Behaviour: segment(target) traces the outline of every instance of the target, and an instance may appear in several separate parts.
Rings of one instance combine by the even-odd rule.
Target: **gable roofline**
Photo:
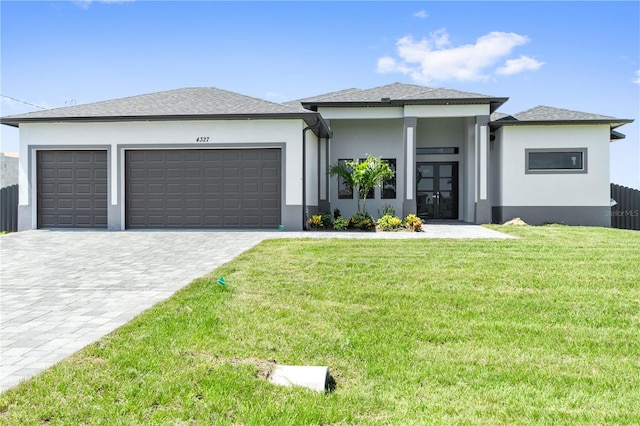
[[[490,122],[490,126],[497,128],[507,126],[521,126],[544,125],[586,125],[590,124],[597,125],[602,125],[606,124],[610,125],[612,129],[619,127],[626,124],[632,123],[635,120],[631,119],[599,120],[545,120],[531,121],[509,120],[499,119],[499,120]]]
[[[311,103],[316,100],[320,97],[323,99],[328,100],[334,98],[339,98],[344,95],[349,93],[353,93],[360,92],[362,89],[352,88],[347,88],[349,89],[344,89],[328,93],[323,95],[304,98],[290,101],[282,103],[285,105],[296,107],[300,107],[301,104],[307,103]]]
[[[318,107],[387,107],[391,106],[396,107],[401,107],[407,105],[480,105],[489,104],[491,113],[495,111],[509,99],[507,96],[503,98],[469,98],[459,99],[451,98],[429,99],[389,100],[382,100],[375,102],[348,102],[340,102],[332,101],[307,103],[306,101],[302,103],[303,107],[312,111],[317,111]]]
[[[210,88],[186,88],[140,95],[117,99],[1,117],[0,123],[14,127],[27,123],[100,122],[151,121],[220,120],[300,119],[313,128],[318,137],[329,137],[331,131],[325,120],[316,112],[305,109],[299,106],[289,106],[220,89]]]
[[[48,117],[44,118],[32,117],[20,118],[11,116],[5,117],[0,117],[0,124],[18,128],[20,124],[39,123],[84,123],[117,122],[174,121],[208,121],[231,120],[248,120],[289,119],[301,119],[309,126],[313,128],[313,132],[319,137],[332,137],[332,132],[329,126],[321,115],[316,112],[308,111],[310,112],[288,113],[248,114],[208,114],[186,115],[143,115],[133,116],[129,115],[117,116],[85,117],[81,116],[73,117]]]
[[[625,135],[612,129],[634,122],[634,119],[620,119],[614,117],[546,106],[538,106],[528,110],[512,115],[501,113],[494,113],[491,117],[490,127],[494,131],[500,127],[511,126],[539,126],[562,125],[608,125],[610,129],[610,141],[613,142],[617,140],[624,139]]]
[[[614,117],[547,106],[540,105],[519,113],[511,115],[499,113],[494,114],[490,123],[491,127],[496,128],[507,126],[540,125],[586,125],[590,124],[595,125],[608,125],[613,129],[633,122],[633,119],[622,119]]]
[[[289,102],[286,105],[299,104],[310,110],[317,111],[319,107],[380,107],[414,105],[453,105],[476,104],[489,104],[492,113],[507,101],[509,97],[497,97],[474,93],[464,92],[452,89],[438,88],[401,83],[395,83],[387,85],[362,90],[352,88]]]

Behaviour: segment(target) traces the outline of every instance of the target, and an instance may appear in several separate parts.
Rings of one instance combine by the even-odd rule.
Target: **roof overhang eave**
[[[11,127],[18,128],[19,126],[19,121],[15,121],[13,120],[0,118],[0,124],[6,125]]]
[[[509,99],[508,97],[505,97],[501,98],[494,98],[490,103],[490,113],[494,112],[508,101]]]
[[[599,120],[545,120],[525,121],[515,120],[505,120],[503,121],[499,120],[491,122],[490,127],[497,128],[505,126],[520,126],[543,125],[608,125],[613,129],[632,122],[635,120],[629,119]]]
[[[310,126],[312,130],[317,137],[322,138],[331,138],[333,135],[332,131],[329,125],[319,113],[315,113],[304,119],[305,123]]]
[[[323,136],[331,133],[330,128],[321,116],[315,112],[311,111],[307,112],[275,113],[239,114],[203,114],[181,115],[133,115],[111,116],[88,116],[66,117],[4,117],[0,118],[0,124],[7,125],[13,127],[18,127],[22,124],[37,123],[77,123],[112,122],[188,121],[227,120],[256,120],[279,119],[302,119],[308,126],[315,126],[320,122],[317,131],[319,137],[331,137],[329,136]]]
[[[618,141],[616,140],[621,140],[626,138],[626,135],[623,134],[612,129],[611,132],[610,137],[611,137],[610,141],[613,142]]]
[[[502,105],[510,98],[445,98],[443,99],[403,99],[384,101],[365,101],[343,102],[330,101],[320,102],[302,102],[302,107],[316,111],[318,107],[399,107],[407,105],[476,105],[489,104],[491,113],[498,109]]]

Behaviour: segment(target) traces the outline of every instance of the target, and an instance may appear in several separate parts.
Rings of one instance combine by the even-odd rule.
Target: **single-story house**
[[[10,116],[0,118],[0,123],[20,128],[20,186],[19,229],[71,227],[119,230],[138,228],[256,228],[302,230],[310,214],[340,210],[345,217],[355,213],[354,190],[326,172],[332,163],[365,158],[367,154],[386,159],[397,174],[375,190],[367,204],[372,217],[388,204],[402,217],[413,212],[427,220],[450,220],[477,223],[502,222],[518,216],[532,224],[555,222],[578,225],[610,226],[609,143],[625,136],[613,129],[634,121],[543,106],[510,116],[496,112],[509,98],[398,83],[364,90],[349,89],[281,104],[214,88],[187,88]]]

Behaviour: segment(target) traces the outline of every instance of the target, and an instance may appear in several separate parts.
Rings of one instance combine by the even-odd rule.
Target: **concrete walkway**
[[[28,231],[0,236],[0,392],[5,390],[38,373],[119,327],[156,303],[167,298],[196,278],[204,275],[266,239],[311,237],[316,238],[511,238],[503,234],[474,225],[428,225],[424,233],[362,233],[170,231],[134,231],[118,232],[96,231]]]

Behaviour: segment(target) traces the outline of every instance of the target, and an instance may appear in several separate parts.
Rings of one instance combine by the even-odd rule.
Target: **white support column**
[[[124,155],[124,149],[121,154],[117,143],[111,144],[108,154],[109,156],[109,185],[108,189],[110,197],[108,204],[107,215],[107,229],[116,231],[121,230],[125,230],[125,220],[124,206],[125,202],[124,189],[125,174],[124,169],[124,158],[120,161],[120,154]]]
[[[326,151],[327,139],[321,139],[318,148],[319,152],[318,153],[319,165],[318,169],[319,195],[320,200],[327,200],[327,193],[326,176],[328,167],[327,164]]]
[[[328,172],[330,164],[330,138],[320,138],[318,146],[318,178],[319,188],[318,193],[319,197],[318,206],[320,212],[331,212],[330,193],[329,177]],[[325,120],[326,124],[330,126],[330,120]]]
[[[318,193],[319,197],[318,206],[320,212],[330,212],[331,208],[329,198],[329,182],[328,178],[329,162],[329,138],[323,138],[319,140],[318,149],[318,186],[319,184]]]
[[[416,159],[415,151],[416,143],[416,138],[417,118],[413,117],[404,117],[404,130],[403,134],[404,140],[404,146],[405,162],[404,169],[405,189],[403,203],[403,216],[417,212],[417,209],[415,197],[415,189],[416,179],[415,175]]]
[[[479,168],[478,166],[479,174],[479,189],[478,200],[486,200],[488,197],[488,168],[487,135],[486,126],[481,126],[479,136]]]
[[[489,116],[477,116],[475,125],[476,155],[476,196],[475,223],[491,223],[491,206],[489,190],[489,123]]]

